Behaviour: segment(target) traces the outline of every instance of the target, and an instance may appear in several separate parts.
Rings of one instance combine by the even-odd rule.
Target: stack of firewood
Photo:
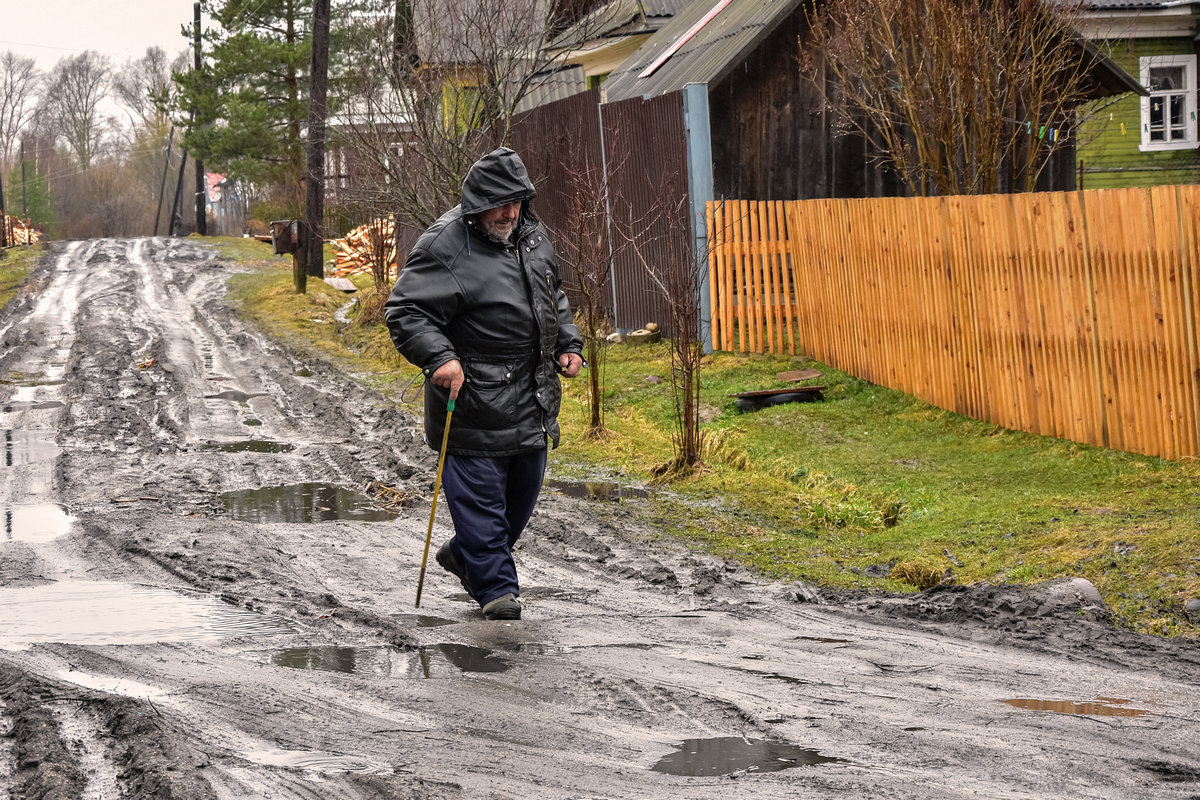
[[[8,244],[31,244],[39,242],[42,234],[33,228],[30,220],[23,221],[15,217],[5,216],[3,220],[7,235]]]
[[[379,272],[385,277],[392,277],[395,270],[396,260],[396,240],[393,222],[390,218],[377,218],[348,232],[343,238],[334,240],[330,243],[335,255],[330,272],[333,277],[348,277],[353,275]]]

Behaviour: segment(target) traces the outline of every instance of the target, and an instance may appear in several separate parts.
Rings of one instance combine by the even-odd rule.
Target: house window
[[[1196,108],[1197,87],[1196,72],[1197,59],[1195,55],[1145,57],[1140,59],[1140,81],[1149,91],[1149,96],[1141,98],[1141,150],[1150,151],[1194,148],[1198,146]]]

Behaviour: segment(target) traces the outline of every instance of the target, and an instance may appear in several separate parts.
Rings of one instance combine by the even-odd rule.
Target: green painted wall
[[[1078,132],[1077,158],[1084,163],[1083,189],[1135,187],[1200,182],[1200,151],[1191,149],[1144,153],[1138,149],[1141,142],[1139,97],[1131,94],[1115,99],[1105,99],[1081,108],[1081,113],[1090,115],[1080,125]],[[1161,39],[1134,39],[1101,43],[1101,49],[1110,49],[1109,56],[1136,80],[1139,76],[1139,57],[1155,55],[1182,55],[1195,53],[1191,38],[1165,38]]]

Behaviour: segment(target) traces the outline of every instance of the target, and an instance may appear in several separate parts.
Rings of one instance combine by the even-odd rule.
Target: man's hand
[[[436,369],[430,378],[432,384],[449,389],[451,400],[455,400],[461,387],[466,379],[459,360],[450,360]]]
[[[572,378],[577,376],[580,372],[584,362],[582,356],[576,353],[563,353],[558,358],[558,362],[560,366],[560,373],[567,378]]]

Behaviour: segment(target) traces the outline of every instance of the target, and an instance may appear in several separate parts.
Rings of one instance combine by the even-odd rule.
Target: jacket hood
[[[462,211],[464,215],[471,215],[515,201],[527,201],[537,195],[524,164],[516,152],[508,148],[498,148],[476,161],[469,170],[462,187]]]

